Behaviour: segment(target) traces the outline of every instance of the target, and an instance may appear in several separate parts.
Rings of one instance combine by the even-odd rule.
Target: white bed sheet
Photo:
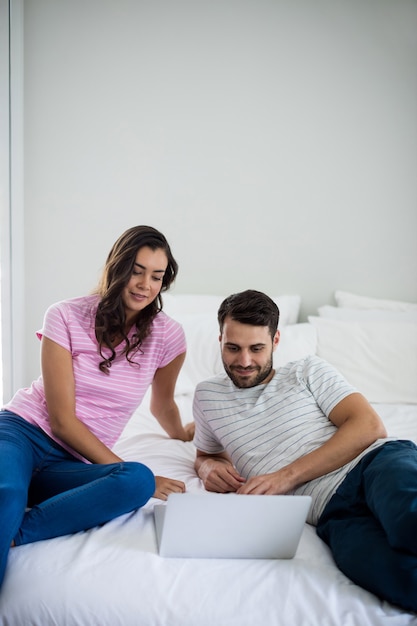
[[[8,569],[0,597],[0,625],[8,626],[259,626],[417,626],[417,616],[400,610],[355,585],[338,570],[327,547],[317,536],[314,528],[306,524],[296,557],[290,561],[163,559],[157,553],[152,510],[156,501],[152,499],[142,510],[121,517],[101,527],[74,535],[14,548],[10,553]],[[156,474],[168,475],[185,481],[188,490],[201,490],[202,486],[193,469],[194,444],[169,440],[147,409],[141,408],[128,425],[115,448],[126,460],[140,460],[148,464]],[[390,434],[417,440],[417,405],[401,406],[378,405],[377,409],[384,419]],[[180,396],[178,401],[186,422],[191,418],[190,397]]]

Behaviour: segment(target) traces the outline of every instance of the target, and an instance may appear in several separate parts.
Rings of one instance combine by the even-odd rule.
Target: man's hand
[[[251,478],[237,490],[237,494],[248,494],[253,495],[257,494],[264,495],[276,495],[285,494],[293,490],[296,486],[291,479],[290,473],[285,466],[284,468],[276,472],[257,476]]]
[[[241,487],[245,480],[236,470],[230,461],[219,457],[218,458],[198,456],[196,462],[196,466],[198,474],[207,490],[222,493],[235,492]]]
[[[186,491],[185,484],[181,481],[159,476],[155,476],[156,488],[153,497],[163,500],[167,500],[169,493],[182,493]]]

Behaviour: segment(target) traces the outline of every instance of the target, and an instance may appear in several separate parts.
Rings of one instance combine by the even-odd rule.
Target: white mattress
[[[328,548],[317,536],[314,528],[306,524],[296,557],[290,561],[163,559],[157,553],[152,510],[156,501],[152,499],[143,509],[86,532],[15,548],[10,553],[7,573],[0,596],[0,625],[5,626],[256,626],[388,626],[417,625],[417,616],[402,611],[353,584],[336,568]],[[139,460],[148,464],[156,474],[165,475],[185,481],[189,490],[201,490],[202,486],[193,469],[194,453],[193,444],[168,439],[146,408],[142,408],[132,419],[116,446],[117,452],[127,460]],[[377,410],[384,419],[390,434],[417,441],[417,405],[377,405]],[[190,397],[180,396],[179,402],[186,422],[190,419]]]

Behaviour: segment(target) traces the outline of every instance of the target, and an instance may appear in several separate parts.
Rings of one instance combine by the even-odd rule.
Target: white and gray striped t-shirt
[[[269,383],[249,388],[237,388],[225,373],[198,384],[195,394],[193,410],[196,427],[194,442],[197,448],[206,453],[213,454],[226,451],[240,474],[246,478],[274,472],[319,447],[330,438],[337,428],[328,418],[329,413],[343,399],[356,391],[330,364],[315,356],[290,363],[278,369]],[[295,490],[294,494],[311,495],[313,500],[308,522],[315,524],[333,493],[359,459],[370,450],[384,442],[380,440],[369,447],[357,458],[337,470],[304,484]]]

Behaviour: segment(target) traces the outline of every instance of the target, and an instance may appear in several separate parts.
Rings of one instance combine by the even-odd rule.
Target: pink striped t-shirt
[[[123,345],[116,347],[116,356],[107,375],[99,370],[99,363],[103,360],[100,355],[94,329],[95,315],[99,299],[95,294],[59,302],[49,307],[46,312],[42,330],[37,333],[39,338],[44,336],[54,341],[72,353],[75,383],[76,407],[76,415],[102,442],[110,448],[114,445],[127,422],[141,402],[158,368],[164,367],[180,354],[185,352],[186,348],[184,332],[180,324],[162,312],[157,314],[151,326],[151,332],[143,342],[139,350],[132,358],[136,364],[130,364],[122,353]],[[40,427],[53,439],[75,455],[75,452],[52,434],[45,398],[43,380],[40,376],[30,387],[19,390],[4,408],[15,413],[31,423]],[[102,354],[110,356],[110,351],[105,347]],[[133,327],[128,338],[134,333]]]

